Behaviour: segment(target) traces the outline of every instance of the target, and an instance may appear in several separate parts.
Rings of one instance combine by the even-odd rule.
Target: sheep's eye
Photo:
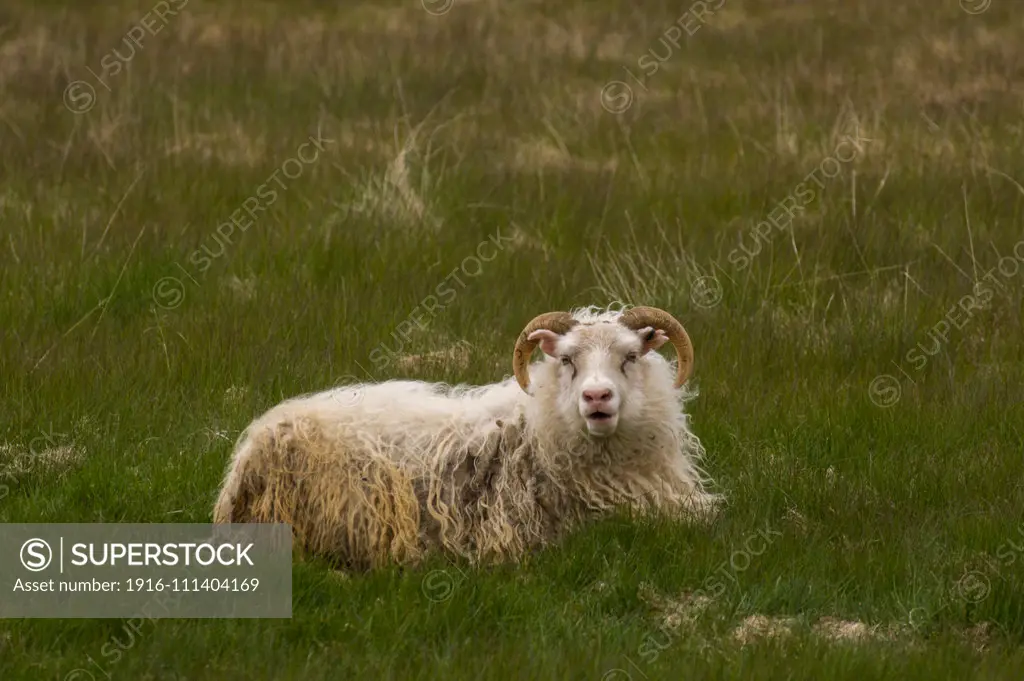
[[[571,358],[568,356],[562,356],[561,359],[561,364],[567,366],[571,365],[572,363]]]
[[[625,359],[622,364],[620,369],[625,375],[625,368],[627,363],[636,362],[638,358],[637,353],[631,352],[626,355]]]

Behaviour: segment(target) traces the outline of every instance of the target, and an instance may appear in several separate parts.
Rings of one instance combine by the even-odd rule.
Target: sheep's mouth
[[[596,421],[600,422],[605,421],[612,419],[614,415],[606,412],[599,411],[595,411],[587,415],[588,420]]]

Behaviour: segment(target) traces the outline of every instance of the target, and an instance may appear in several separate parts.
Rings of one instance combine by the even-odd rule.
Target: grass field
[[[1024,372],[1021,319],[1024,296],[1024,14],[1006,0],[637,1],[449,1],[88,3],[16,0],[0,9],[0,518],[7,522],[206,522],[234,439],[255,415],[286,397],[369,376],[485,383],[510,374],[512,343],[525,322],[543,311],[616,301],[665,307],[683,321],[696,347],[694,427],[708,451],[706,468],[730,503],[709,529],[623,516],[595,525],[520,565],[484,570],[438,558],[422,568],[348,576],[305,561],[294,566],[294,614],[290,620],[154,620],[134,633],[123,620],[0,620],[0,679],[588,679],[610,681],[669,679],[1020,679],[1024,669]],[[442,306],[424,303],[447,285]]]

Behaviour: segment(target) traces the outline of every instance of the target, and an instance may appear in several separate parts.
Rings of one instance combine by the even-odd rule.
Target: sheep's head
[[[637,307],[623,313],[611,321],[581,322],[566,312],[551,312],[535,317],[522,331],[515,346],[513,366],[515,377],[525,392],[530,384],[528,365],[532,352],[538,347],[551,358],[552,370],[557,377],[557,407],[567,420],[579,422],[592,436],[605,437],[613,435],[622,420],[642,411],[647,373],[653,370],[663,370],[663,364],[655,368],[650,353],[671,341],[679,358],[674,387],[681,387],[692,371],[694,349],[683,326],[666,311],[649,307]]]

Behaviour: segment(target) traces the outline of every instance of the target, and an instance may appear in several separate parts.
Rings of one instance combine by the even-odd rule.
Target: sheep
[[[711,481],[700,466],[704,450],[681,406],[696,394],[683,389],[693,367],[693,346],[681,323],[658,308],[604,309],[592,307],[541,314],[526,325],[514,345],[513,376],[492,385],[474,386],[399,380],[348,385],[286,400],[253,421],[239,438],[213,511],[213,523],[282,522],[291,524],[298,546],[343,568],[368,571],[390,563],[412,565],[438,550],[479,564],[521,560],[528,552],[555,543],[574,527],[623,507],[680,515],[689,520],[708,519],[722,497],[707,490]],[[653,350],[671,341],[678,361],[674,364]],[[545,357],[530,365],[531,354],[539,346]]]

